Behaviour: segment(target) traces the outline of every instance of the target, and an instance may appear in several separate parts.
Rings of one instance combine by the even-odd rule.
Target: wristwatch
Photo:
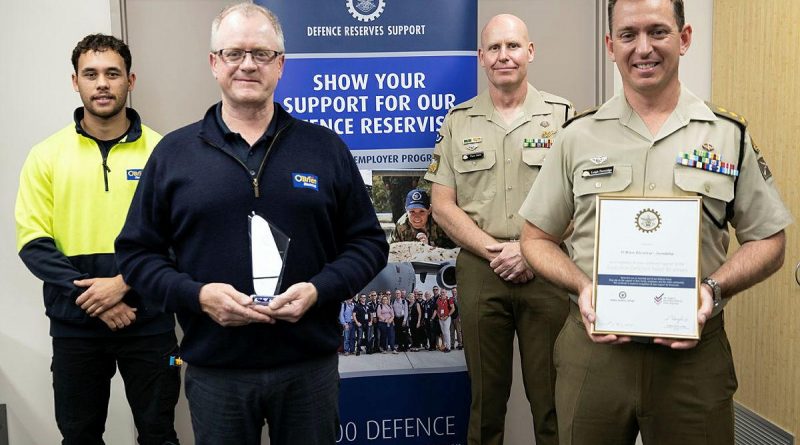
[[[714,307],[718,307],[722,299],[722,291],[720,286],[718,282],[712,278],[708,277],[702,279],[702,283],[707,285],[712,289],[713,303]]]

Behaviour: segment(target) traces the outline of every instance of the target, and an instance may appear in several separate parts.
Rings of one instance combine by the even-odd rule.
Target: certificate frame
[[[700,274],[702,211],[702,196],[670,197],[625,197],[599,194],[596,199],[595,242],[592,297],[596,318],[590,329],[593,334],[612,334],[629,336],[686,339],[700,339],[700,327],[697,321],[697,313],[700,303]]]

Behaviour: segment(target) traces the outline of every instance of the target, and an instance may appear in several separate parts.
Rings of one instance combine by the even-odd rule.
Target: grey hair
[[[257,14],[262,14],[268,19],[278,39],[278,48],[274,49],[281,52],[285,52],[284,41],[284,37],[281,24],[278,18],[273,12],[266,8],[255,4],[251,1],[244,1],[239,3],[233,4],[226,7],[216,16],[211,25],[211,51],[220,50],[215,45],[218,30],[223,19],[232,13],[240,13],[247,17]]]

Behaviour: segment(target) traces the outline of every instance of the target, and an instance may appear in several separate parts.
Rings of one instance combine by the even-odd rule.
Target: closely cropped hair
[[[236,12],[240,13],[247,17],[257,14],[263,14],[270,22],[276,34],[278,41],[278,48],[268,48],[270,49],[282,52],[285,50],[284,45],[284,37],[281,25],[277,16],[270,10],[259,5],[252,3],[252,1],[246,1],[228,6],[221,11],[212,22],[211,31],[211,51],[217,51],[223,48],[217,48],[216,36],[220,25],[223,19],[230,14]]]
[[[673,6],[674,15],[678,27],[678,31],[682,30],[685,24],[684,4],[683,0],[670,0]],[[612,30],[613,13],[617,0],[608,0],[608,16],[609,34]]]
[[[125,64],[126,70],[126,74],[130,74],[132,59],[130,50],[127,44],[121,40],[113,36],[101,34],[92,34],[83,38],[76,46],[73,51],[71,61],[76,74],[78,70],[78,62],[80,55],[90,51],[101,52],[108,50],[118,53],[122,58]]]

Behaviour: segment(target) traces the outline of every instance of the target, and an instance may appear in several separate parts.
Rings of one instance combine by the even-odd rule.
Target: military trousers
[[[554,357],[557,371],[556,398],[561,445],[633,445],[640,431],[644,445],[729,445],[734,443],[733,397],[737,384],[731,351],[724,328],[723,313],[706,322],[699,345],[689,350],[674,350],[657,344],[631,343],[620,345],[592,344],[584,328],[577,305],[571,304],[570,315],[556,342]]]
[[[569,304],[566,294],[545,280],[537,278],[524,284],[515,284],[505,281],[492,271],[487,261],[463,249],[457,258],[456,269],[465,355],[471,383],[471,404],[468,437],[468,444],[503,445],[506,408],[512,382],[513,344],[516,333],[518,339],[524,387],[533,418],[536,445],[558,445],[558,432],[554,396],[555,370],[552,358],[553,345],[567,315]]]

